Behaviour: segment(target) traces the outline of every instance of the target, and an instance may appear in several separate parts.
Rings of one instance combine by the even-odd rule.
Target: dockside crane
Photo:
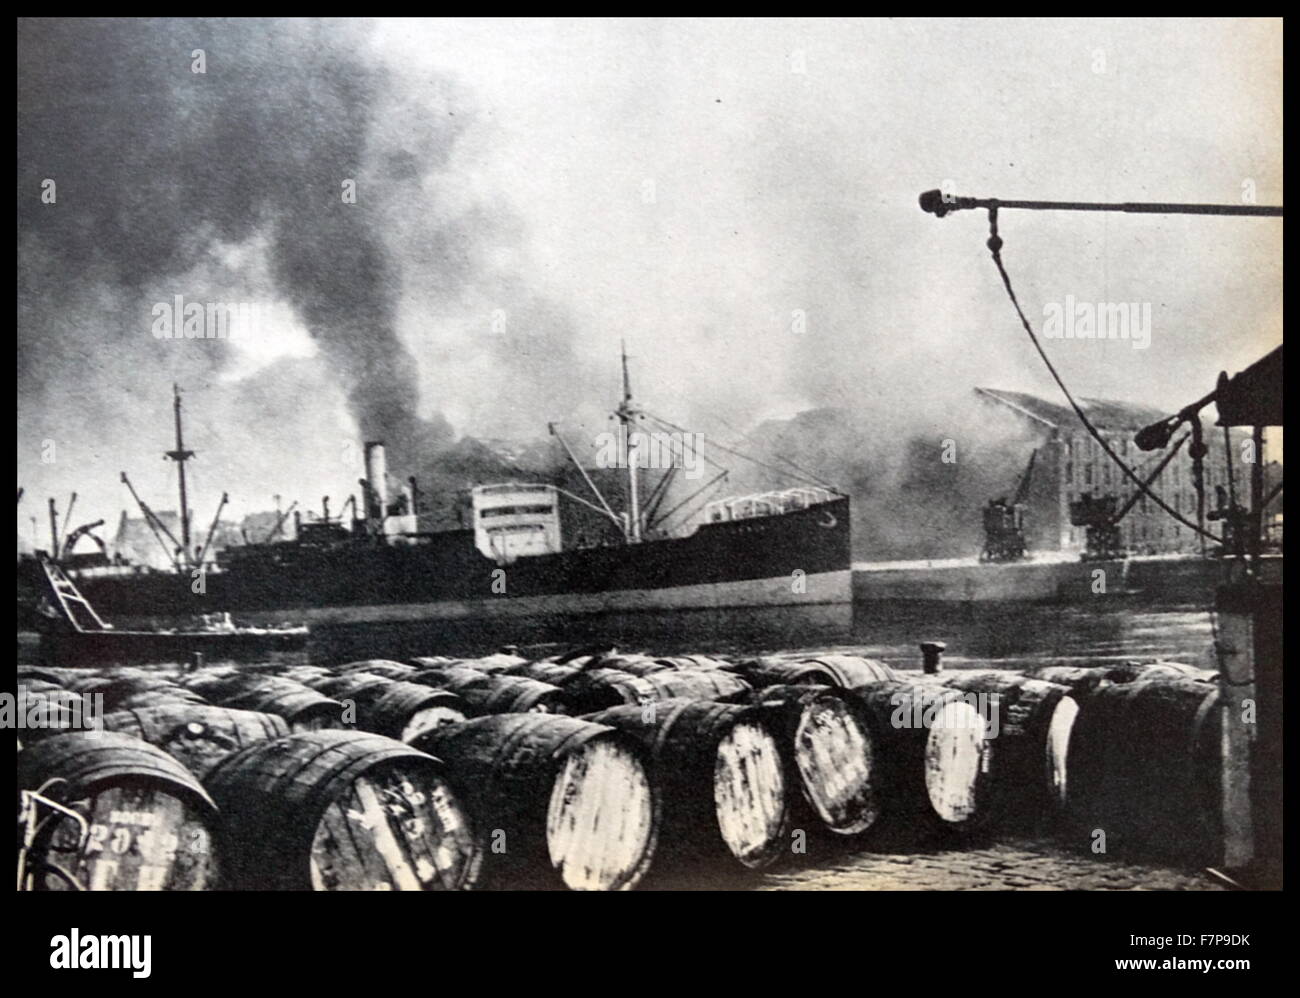
[[[1031,453],[1028,463],[1019,480],[1014,497],[1009,504],[1004,497],[989,501],[983,511],[985,543],[980,556],[980,561],[993,562],[1015,561],[1024,558],[1027,553],[1024,528],[1024,515],[1034,468],[1038,452],[1036,447]]]

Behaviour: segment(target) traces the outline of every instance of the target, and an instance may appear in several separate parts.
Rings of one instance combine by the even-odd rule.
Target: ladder
[[[105,622],[67,576],[59,565],[43,554],[38,554],[38,560],[43,570],[49,591],[52,595],[61,620],[78,633],[112,630],[111,626]]]

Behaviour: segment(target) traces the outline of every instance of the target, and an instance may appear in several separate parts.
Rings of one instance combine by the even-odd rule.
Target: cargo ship
[[[808,633],[849,634],[852,617],[849,497],[830,486],[810,485],[714,500],[701,507],[693,526],[669,533],[655,515],[663,489],[646,490],[635,446],[625,456],[625,509],[616,510],[554,426],[550,427],[589,488],[590,499],[548,483],[512,481],[474,485],[465,492],[460,523],[444,529],[423,529],[411,488],[391,498],[384,442],[365,443],[362,500],[351,502],[351,515],[300,520],[292,539],[225,547],[210,560],[192,551],[187,514],[182,517],[183,538],[175,541],[173,571],[146,571],[119,566],[70,573],[96,610],[117,627],[173,627],[200,614],[227,613],[241,627],[304,624],[344,653],[389,654],[489,642],[689,633],[692,624],[739,635]],[[564,529],[563,503],[604,519],[608,529],[596,540]],[[633,403],[624,355],[622,400],[614,413],[628,440],[636,440],[634,425],[648,414]],[[181,490],[185,489],[184,462],[194,454],[182,444],[179,393],[176,400],[176,448],[167,454],[179,463]],[[140,501],[146,520],[172,537],[156,514]]]

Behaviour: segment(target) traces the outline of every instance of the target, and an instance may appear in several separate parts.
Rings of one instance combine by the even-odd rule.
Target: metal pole
[[[121,480],[129,489],[133,498],[144,515],[147,525],[178,571],[182,567],[175,554],[175,549],[178,545],[175,538],[166,526],[140,497],[129,480],[125,472],[121,472]],[[173,547],[168,549],[162,538],[160,530],[171,540]]]
[[[174,384],[174,414],[176,446],[174,450],[167,452],[165,456],[170,458],[177,463],[179,471],[179,488],[181,528],[181,544],[186,564],[192,563],[193,553],[190,549],[190,529],[185,465],[187,460],[194,456],[194,452],[185,448],[183,442],[181,408],[181,394],[178,385]]]
[[[641,519],[639,505],[639,498],[636,449],[632,441],[634,410],[631,404],[632,398],[628,369],[625,342],[622,348],[622,365],[623,399],[616,414],[624,431],[627,447],[627,457],[629,481],[629,538],[633,543],[641,541]]]
[[[558,440],[586,483],[600,503],[605,513],[613,520],[621,525],[622,522],[606,500],[566,441],[556,428],[554,423],[549,423],[548,427],[549,433]],[[626,528],[622,528],[626,540],[628,536]],[[572,495],[571,498],[578,498]]]
[[[957,210],[993,209],[1055,210],[1155,214],[1181,214],[1266,217],[1283,217],[1283,206],[1234,205],[1179,203],[1038,201],[1034,200],[1003,200],[995,198],[958,197],[936,189],[922,193],[918,200],[922,210],[940,217]]]
[[[1263,427],[1258,425],[1253,428],[1254,452],[1254,461],[1251,472],[1252,538],[1251,556],[1253,573],[1258,579],[1260,564],[1264,516],[1263,504],[1264,500],[1264,442]]]
[[[50,556],[52,560],[57,560],[59,552],[59,541],[58,520],[56,508],[56,502],[54,498],[50,497],[48,502],[51,536],[51,552]]]
[[[219,518],[225,506],[228,502],[228,493],[223,492],[222,496],[213,519],[212,524],[202,547],[198,555],[198,562],[200,566],[204,563],[207,551],[217,528],[219,524]]]

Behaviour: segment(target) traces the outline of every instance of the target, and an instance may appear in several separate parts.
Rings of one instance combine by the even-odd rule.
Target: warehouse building
[[[1030,550],[1082,551],[1085,539],[1085,528],[1071,524],[1070,504],[1083,496],[1114,497],[1122,507],[1137,488],[1112,461],[1069,407],[1030,394],[978,387],[974,393],[989,405],[991,420],[1011,423],[1019,436],[1027,430],[1039,441],[1025,511]],[[1166,453],[1140,451],[1132,441],[1136,431],[1170,414],[1144,405],[1110,400],[1078,399],[1080,406],[1111,448],[1145,480]],[[1143,495],[1119,523],[1122,543],[1133,554],[1187,553],[1201,550],[1197,534],[1165,513],[1155,502]],[[1217,486],[1226,494],[1233,490],[1238,504],[1248,506],[1250,441],[1247,433],[1232,430],[1232,488],[1223,431],[1207,418],[1202,423],[1209,452],[1205,459],[1205,508],[1207,515],[1218,505]],[[1189,447],[1185,443],[1152,485],[1152,491],[1177,512],[1195,523],[1197,513],[1197,496]],[[1219,523],[1206,522],[1211,531],[1219,533]],[[1175,442],[1188,431],[1185,426],[1174,437]],[[1027,463],[1032,443],[1023,457]]]

